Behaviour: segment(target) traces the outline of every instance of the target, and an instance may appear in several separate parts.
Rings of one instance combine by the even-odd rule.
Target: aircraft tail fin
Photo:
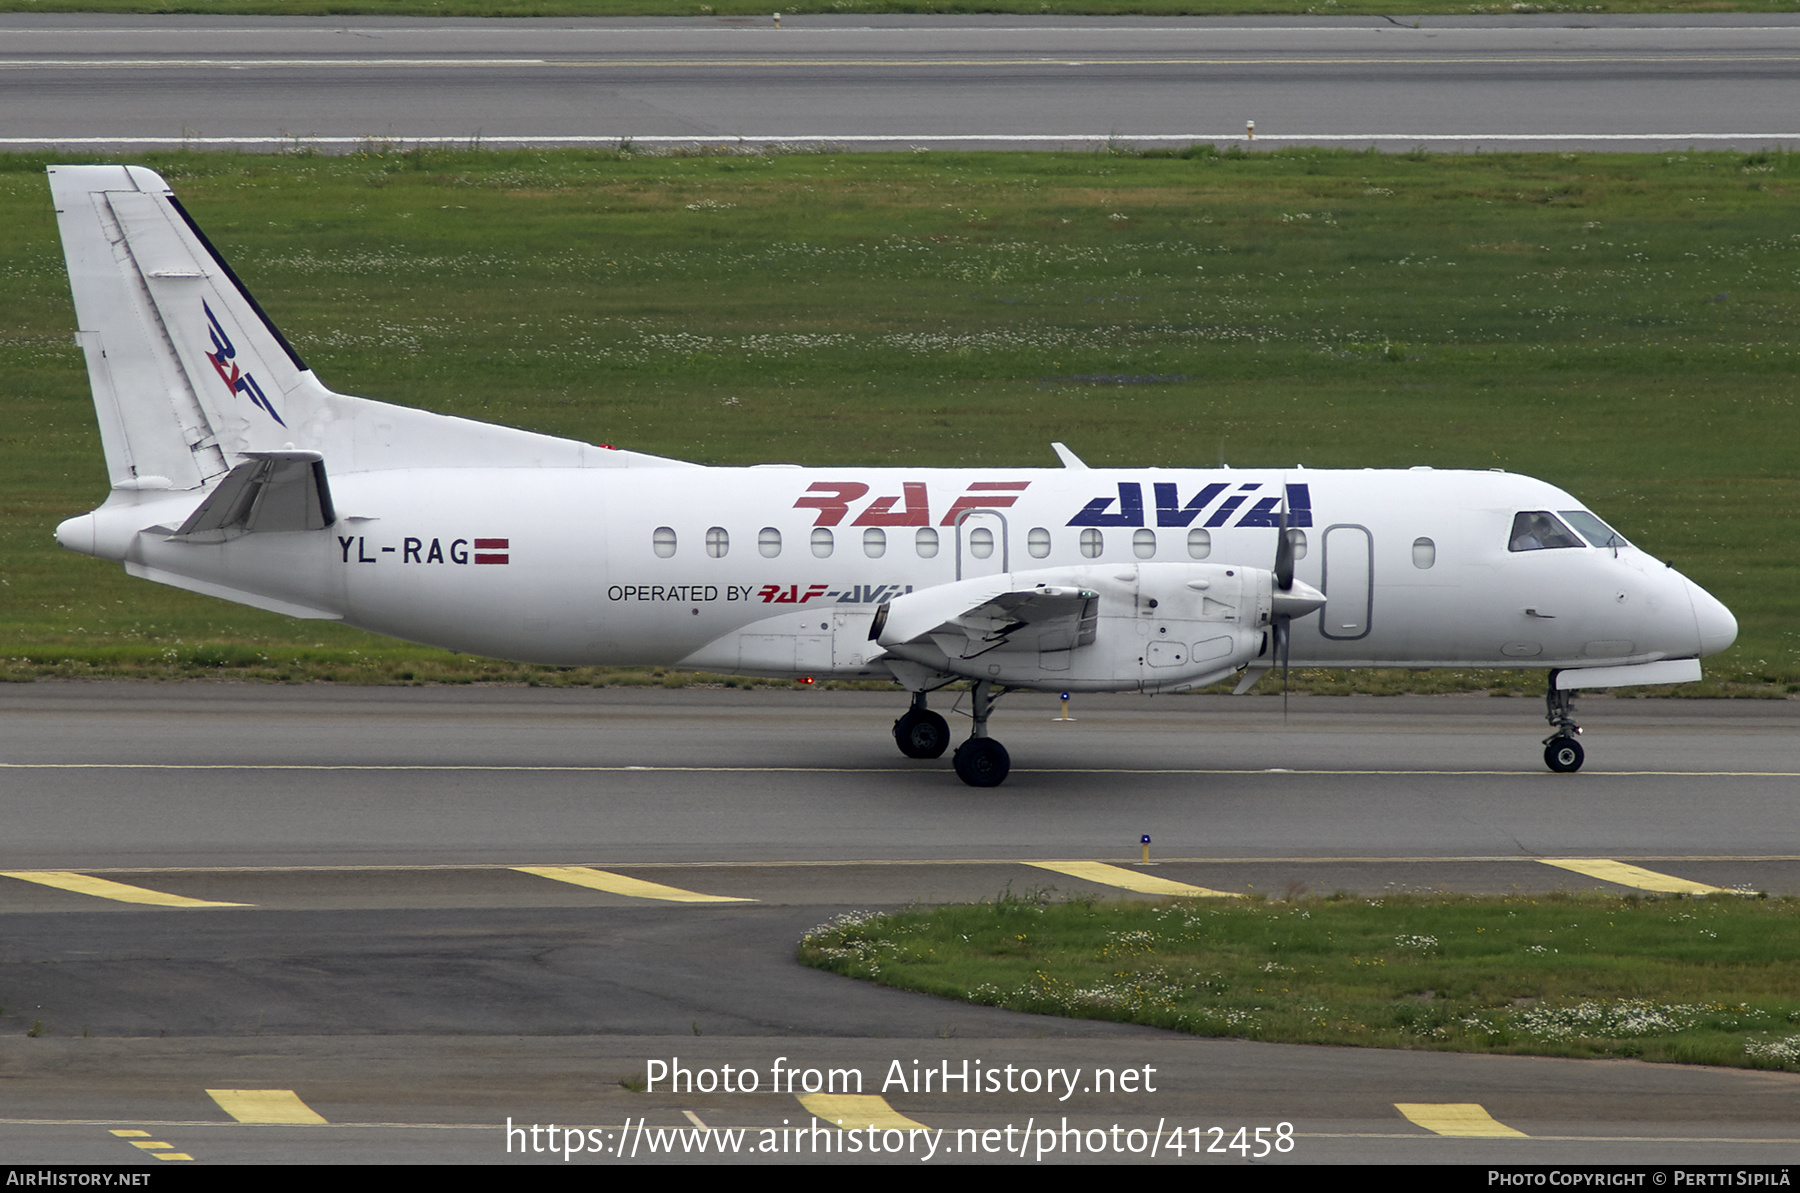
[[[120,165],[50,166],[50,180],[108,469],[114,490],[196,490],[210,487],[246,461],[295,452],[319,454],[336,473],[415,467],[690,467],[679,461],[335,393],[320,383],[157,174],[143,167]]]
[[[322,390],[304,363],[183,209],[161,177],[142,166],[50,166],[49,174],[78,320],[77,338],[86,356],[109,471],[114,487],[196,489],[224,475],[249,451],[279,449],[295,438],[291,406]]]

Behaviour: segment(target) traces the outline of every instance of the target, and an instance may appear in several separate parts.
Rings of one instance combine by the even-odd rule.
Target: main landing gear
[[[971,735],[953,754],[953,764],[958,777],[968,785],[976,787],[996,787],[1005,780],[1010,770],[1010,755],[1000,743],[987,736],[987,723],[995,697],[992,683],[977,682],[971,692],[973,727]],[[912,699],[912,707],[894,723],[894,737],[902,753],[915,758],[935,758],[942,755],[949,743],[949,729],[944,717],[927,710],[925,692],[915,692]]]
[[[913,692],[911,708],[894,723],[893,731],[896,742],[902,753],[911,758],[930,759],[940,757],[948,746],[950,735],[948,724],[941,715],[929,711],[926,705],[926,692]]]
[[[1585,751],[1576,737],[1582,732],[1573,717],[1575,691],[1571,689],[1558,689],[1556,685],[1557,671],[1552,670],[1549,674],[1546,698],[1546,719],[1555,732],[1544,740],[1544,760],[1549,769],[1557,773],[1572,773],[1579,770],[1584,763]]]
[[[971,735],[955,752],[952,761],[957,774],[966,784],[976,787],[996,787],[1004,781],[1010,770],[1010,755],[999,742],[987,736],[987,723],[994,698],[993,685],[987,681],[976,682],[972,691],[972,708],[973,726]]]

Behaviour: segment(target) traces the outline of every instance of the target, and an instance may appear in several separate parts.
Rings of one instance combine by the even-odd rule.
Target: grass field
[[[1027,1012],[1133,1022],[1198,1034],[1296,1043],[1414,1048],[1800,1069],[1800,902],[1720,895],[1702,899],[1589,896],[1302,898],[1281,902],[1229,899],[1153,904],[1054,899],[1039,894],[888,916],[850,913],[816,929],[800,943],[800,960],[819,968],[895,987]]]
[[[0,12],[196,13],[222,15],[480,17],[753,17],[769,22],[772,13],[850,15],[891,13],[1147,16],[1269,14],[1372,15],[1415,17],[1435,14],[1658,13],[1795,12],[1795,0],[1598,0],[1594,3],[1566,3],[1559,0],[1504,0],[1488,3],[1448,0],[801,0],[790,5],[748,0],[385,0],[0,0]]]
[[[325,382],[347,392],[709,463],[1053,464],[1049,441],[1063,439],[1095,465],[1241,465],[1502,467],[1557,482],[1728,603],[1743,629],[1699,691],[1778,695],[1800,690],[1800,567],[1796,563],[1800,234],[1792,218],[1800,158],[1776,154],[1385,156],[1316,150],[1247,154],[867,154],[403,153],[378,145],[353,156],[148,155]],[[0,349],[0,675],[117,675],[686,683],[680,676],[559,671],[464,659],[316,622],[301,623],[126,578],[118,568],[55,548],[51,528],[103,499],[105,478],[41,157],[0,157]],[[1311,690],[1430,690],[1494,682],[1475,675],[1297,676]]]

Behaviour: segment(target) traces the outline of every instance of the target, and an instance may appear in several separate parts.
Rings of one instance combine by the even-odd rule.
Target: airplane
[[[50,166],[49,176],[112,489],[104,503],[56,528],[64,548],[121,563],[130,575],[298,618],[326,619],[450,650],[547,665],[660,665],[728,674],[892,680],[912,694],[893,736],[908,757],[941,757],[952,735],[927,695],[958,682],[971,684],[972,733],[953,752],[955,774],[975,788],[1003,783],[1012,763],[987,726],[997,696],[1012,690],[1182,692],[1237,677],[1240,694],[1275,668],[1536,668],[1547,671],[1545,765],[1560,773],[1583,765],[1573,698],[1582,689],[1689,682],[1737,636],[1734,615],[1698,585],[1621,536],[1568,492],[1503,470],[1092,469],[1059,443],[1060,467],[897,468],[711,467],[336,394],[315,376],[156,173],[133,165]]]

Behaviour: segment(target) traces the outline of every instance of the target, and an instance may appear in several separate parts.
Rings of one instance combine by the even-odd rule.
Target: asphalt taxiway
[[[619,146],[837,145],[852,148],[1097,148],[1112,139],[1149,146],[1244,141],[1251,129],[1262,144],[1477,150],[1767,148],[1800,142],[1791,96],[1800,73],[1800,22],[1790,13],[1629,16],[1579,14],[1421,17],[1040,18],[842,15],[622,20],[452,20],[16,14],[0,16],[0,146],[119,152],[155,147],[348,150],[364,142]]]
[[[1240,893],[1418,890],[1731,889],[1800,893],[1795,701],[1583,700],[1589,765],[1574,777],[1542,770],[1538,702],[1479,697],[1296,699],[1285,722],[1277,699],[1078,697],[1065,724],[1053,698],[1010,696],[992,722],[1018,768],[996,791],[966,789],[943,763],[902,760],[885,734],[903,699],[886,693],[36,683],[0,688],[0,779],[9,809],[0,872],[0,1131],[8,1156],[36,1163],[127,1163],[160,1153],[204,1160],[507,1160],[505,1120],[584,1125],[608,1162],[647,1129],[775,1129],[813,1123],[818,1110],[766,1084],[775,1063],[857,1071],[888,1114],[954,1133],[1063,1120],[1086,1128],[1292,1126],[1294,1160],[1776,1163],[1800,1142],[1800,1075],[1630,1064],[1303,1048],[1176,1037],[1142,1028],[1031,1016],[902,994],[797,966],[798,936],[837,913],[1050,888],[1108,895],[1185,888]],[[930,1093],[880,1088],[894,1062],[1158,1070],[1156,1092]],[[746,1066],[766,1074],[757,1092],[633,1090],[650,1060],[679,1056],[685,1065]],[[1433,1120],[1430,1108],[1474,1105],[1484,1118]],[[1140,834],[1152,835],[1152,867],[1138,865]],[[230,1094],[278,1092],[246,1110]]]

